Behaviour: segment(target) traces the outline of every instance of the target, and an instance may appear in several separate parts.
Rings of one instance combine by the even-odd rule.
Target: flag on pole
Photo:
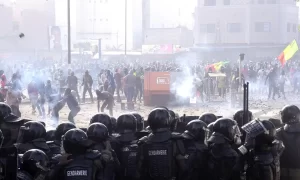
[[[298,50],[298,46],[296,40],[293,40],[284,50],[278,57],[278,59],[282,65],[283,66],[286,62],[287,61],[293,57],[294,55]]]
[[[225,66],[223,65],[230,63],[227,61],[222,61],[217,63],[216,63],[208,65],[207,67],[206,65],[206,70],[211,69],[212,72],[218,72],[220,70],[222,66]]]

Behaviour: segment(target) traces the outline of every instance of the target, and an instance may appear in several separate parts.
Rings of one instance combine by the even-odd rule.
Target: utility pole
[[[125,47],[124,45],[125,49],[125,53],[124,51],[125,55],[125,59],[127,55],[127,0],[125,0]]]
[[[67,15],[68,31],[68,64],[71,64],[71,24],[70,15],[71,17],[70,12],[70,0],[67,0]]]

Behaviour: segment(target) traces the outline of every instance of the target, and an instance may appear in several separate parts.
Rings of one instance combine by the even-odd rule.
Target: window
[[[271,23],[269,22],[258,22],[256,23],[255,24],[255,32],[270,32],[271,30]]]
[[[204,6],[216,6],[216,0],[204,0]]]
[[[200,32],[205,33],[215,33],[215,24],[201,24],[200,27]]]
[[[200,27],[200,32],[205,33],[206,33],[207,30],[205,29],[207,29],[205,24],[201,24]]]
[[[290,23],[287,23],[287,32],[290,32]]]
[[[224,0],[224,5],[230,5],[230,0]]]
[[[265,2],[265,0],[258,0],[258,4],[264,4]]]
[[[215,31],[215,24],[207,24],[207,33],[214,33]]]
[[[296,24],[293,24],[293,32],[296,32]]]
[[[227,26],[227,31],[230,32],[241,32],[241,24],[239,23],[228,23]]]

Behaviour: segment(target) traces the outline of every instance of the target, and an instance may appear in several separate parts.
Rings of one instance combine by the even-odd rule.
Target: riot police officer
[[[181,174],[181,178],[179,179],[194,180],[205,179],[209,179],[208,175],[207,162],[208,153],[208,149],[205,143],[207,136],[208,131],[206,123],[200,120],[193,120],[187,124],[185,132],[181,135],[184,137],[184,141],[183,141],[185,152],[183,163],[179,163],[183,166],[183,170]]]
[[[62,137],[68,130],[76,128],[76,126],[72,123],[66,122],[68,123],[62,123],[58,125],[56,129],[54,134],[55,140],[52,141],[48,141],[47,144],[49,147],[53,155],[54,156],[60,154],[61,154],[61,139]]]
[[[244,119],[244,110],[240,110],[238,111],[234,114],[233,119],[237,122],[239,127],[241,127],[245,124],[246,124],[252,120],[253,118],[252,112],[250,111],[248,111],[248,115],[247,119]]]
[[[253,138],[254,142],[251,143],[253,146],[249,151],[247,158],[247,162],[248,166],[247,171],[247,179],[252,180],[261,180],[259,179],[268,180],[280,180],[280,164],[279,162],[280,156],[284,149],[282,142],[275,139],[276,130],[274,125],[270,121],[266,120],[261,120],[261,125],[265,128],[265,132],[260,134]],[[251,136],[251,133],[246,135]],[[249,139],[247,139],[248,143],[249,145]]]
[[[95,115],[91,118],[90,123],[91,124],[96,123],[96,122],[104,124],[107,128],[109,133],[109,140],[113,149],[115,150],[116,142],[115,138],[112,134],[113,130],[113,126],[110,116],[104,113],[99,113]]]
[[[147,137],[140,139],[139,143],[139,147],[137,159],[138,178],[145,179],[145,180],[152,179],[175,179],[178,177],[178,173],[179,167],[178,167],[176,158],[179,154],[180,150],[177,148],[176,143],[181,137],[175,134],[170,131],[170,114],[167,108],[156,108],[151,111],[148,117],[148,123],[151,129],[152,133]]]
[[[135,112],[131,114],[136,118],[137,124],[137,132],[135,133],[137,138],[138,139],[143,138],[141,137],[148,136],[149,134],[149,132],[144,130],[144,118],[139,114]]]
[[[108,174],[114,175],[116,170],[119,169],[120,164],[118,160],[117,156],[113,149],[111,147],[109,140],[109,135],[108,130],[104,124],[100,123],[93,123],[88,127],[87,132],[88,139],[90,140],[91,144],[89,148],[93,150],[97,150],[102,154],[102,158],[106,165],[107,169],[107,170],[112,171]],[[110,177],[111,180],[114,177]]]
[[[43,151],[36,149],[32,149],[27,151],[26,151],[22,157],[22,162],[20,166],[20,169],[17,174],[17,179],[20,180],[28,180],[45,179],[49,171],[48,165],[49,161],[47,156]]]
[[[101,151],[107,148],[107,146],[110,146],[109,139],[109,135],[107,127],[104,124],[96,122],[96,123],[91,124],[87,129],[87,134],[88,138],[92,143],[91,149]]]
[[[277,139],[282,141],[285,147],[285,149],[280,159],[281,176],[281,180],[296,180],[300,179],[300,160],[299,147],[298,145],[300,141],[300,111],[298,107],[294,105],[288,105],[283,108],[281,112],[281,119],[282,121],[285,125],[277,131],[276,135]]]
[[[46,139],[45,141],[46,135],[46,130],[43,124],[39,122],[35,121],[30,121],[21,126],[20,129],[19,136],[16,144],[18,151],[19,154],[22,154],[31,149],[38,149],[44,151],[50,158],[52,155],[51,151],[50,149],[46,143]]]
[[[200,120],[207,124],[208,125],[211,123],[216,121],[217,119],[216,115],[212,113],[203,113],[200,117],[199,115],[199,120]]]
[[[116,139],[118,143],[117,142],[116,153],[121,165],[120,170],[121,171],[118,175],[117,179],[124,180],[132,180],[136,179],[136,157],[138,148],[137,141],[135,134],[137,131],[137,121],[135,117],[131,114],[123,114],[117,118],[117,131],[119,135]]]
[[[3,148],[4,147],[9,147],[14,146],[12,145],[16,143],[18,137],[19,129],[22,124],[26,122],[26,120],[19,118],[13,114],[11,109],[10,106],[4,103],[0,102],[0,129],[1,129],[4,136]]]
[[[234,168],[239,160],[239,154],[235,150],[233,146],[241,143],[240,137],[241,135],[237,122],[231,119],[221,118],[214,122],[213,127],[213,133],[208,140],[209,148],[209,158],[208,162],[210,170],[210,179],[215,180],[225,179],[236,180],[240,180],[240,169]]]
[[[72,180],[76,179],[85,180],[109,179],[113,175],[102,172],[110,172],[104,168],[107,168],[102,160],[101,153],[98,151],[89,151],[90,144],[91,145],[85,132],[79,129],[72,129],[67,131],[63,137],[63,149],[67,154],[61,156],[67,158],[62,158],[62,160],[50,173],[48,179]]]

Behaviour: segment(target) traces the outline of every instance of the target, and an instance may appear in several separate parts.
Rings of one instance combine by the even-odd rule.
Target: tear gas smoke
[[[175,94],[176,100],[175,104],[181,104],[187,101],[189,101],[190,97],[193,97],[195,93],[194,82],[193,84],[195,76],[192,71],[192,67],[195,66],[196,54],[190,53],[188,54],[184,54],[179,57],[175,60],[176,64],[180,64],[179,65],[181,72],[177,72],[171,73],[171,82],[170,89],[171,93]]]

